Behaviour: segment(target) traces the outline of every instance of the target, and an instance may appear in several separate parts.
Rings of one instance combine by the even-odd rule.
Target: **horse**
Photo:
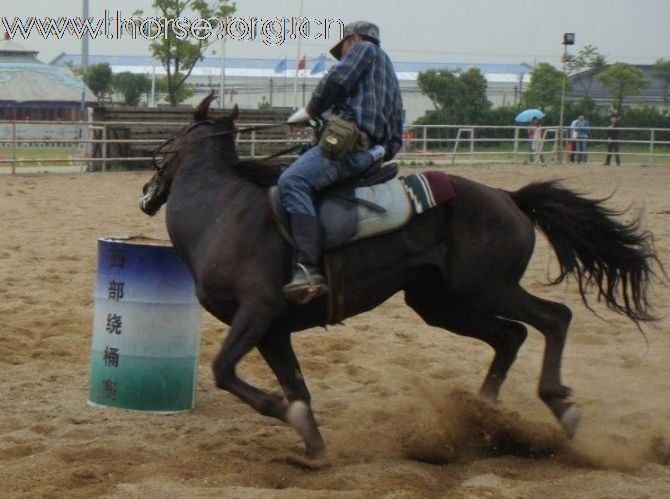
[[[609,198],[592,199],[571,190],[555,180],[529,184],[514,192],[491,187],[457,175],[449,175],[456,197],[427,210],[396,231],[358,241],[333,249],[346,271],[344,317],[350,317],[373,309],[402,290],[406,302],[427,324],[486,342],[495,352],[479,393],[495,401],[507,374],[527,336],[527,324],[545,336],[545,350],[537,392],[570,438],[575,434],[582,414],[572,398],[572,390],[561,382],[561,361],[572,313],[566,305],[535,296],[519,285],[534,249],[536,227],[545,234],[559,261],[559,275],[548,284],[557,284],[574,275],[583,302],[591,311],[586,295],[592,288],[607,306],[637,324],[655,320],[649,298],[657,260],[652,234],[642,229],[640,215],[625,223],[619,219],[629,210],[614,210],[604,205]],[[208,108],[214,97],[209,94],[195,110],[192,123],[171,139],[162,164],[144,186],[139,208],[154,216],[166,202],[166,225],[172,243],[193,276],[200,305],[231,328],[212,366],[216,386],[233,394],[261,414],[281,420],[296,429],[305,444],[305,459],[315,462],[327,459],[327,450],[311,407],[311,398],[291,342],[291,333],[326,324],[327,295],[302,305],[286,302],[281,289],[291,276],[292,249],[269,214],[268,187],[277,182],[278,171],[264,161],[239,159],[235,144],[237,107],[227,116],[211,121]],[[255,347],[278,380],[284,395],[259,389],[236,376],[236,364]]]

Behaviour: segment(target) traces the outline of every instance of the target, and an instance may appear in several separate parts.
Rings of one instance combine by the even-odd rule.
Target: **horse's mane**
[[[236,158],[230,160],[230,165],[236,173],[245,179],[261,186],[268,187],[276,185],[279,177],[284,169],[285,165],[278,164],[272,164],[254,159],[240,159]],[[210,103],[216,98],[213,91],[199,104],[193,115],[194,122],[200,121],[211,120],[216,124],[225,126],[232,130],[235,128],[234,121],[239,117],[239,110],[236,104],[228,116],[220,117],[213,120],[209,112]]]
[[[275,186],[284,168],[280,165],[275,166],[255,159],[243,159],[230,162],[235,172],[245,179],[262,186],[266,187]]]

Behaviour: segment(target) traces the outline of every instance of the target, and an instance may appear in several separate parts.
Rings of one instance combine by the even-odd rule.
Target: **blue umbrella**
[[[527,109],[518,114],[515,118],[516,122],[524,123],[532,121],[535,118],[540,119],[544,118],[545,114],[541,111],[537,109]]]

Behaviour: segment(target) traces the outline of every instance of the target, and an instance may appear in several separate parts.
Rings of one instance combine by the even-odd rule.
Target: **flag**
[[[283,73],[286,71],[287,67],[287,58],[284,58],[284,59],[280,61],[274,69],[275,74],[276,73]]]
[[[303,56],[298,62],[297,66],[297,70],[304,70],[306,67],[306,56]]]
[[[325,67],[326,56],[322,53],[317,60],[316,64],[315,65],[311,71],[310,74],[314,75],[320,73],[324,71]]]

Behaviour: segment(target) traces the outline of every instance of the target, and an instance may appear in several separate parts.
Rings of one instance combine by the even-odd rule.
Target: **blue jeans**
[[[586,150],[587,146],[586,138],[583,137],[575,139],[575,151],[576,153],[575,160],[577,163],[586,162],[587,160]]]
[[[321,149],[318,145],[313,147],[303,154],[280,175],[278,183],[281,202],[285,210],[291,214],[299,214],[316,216],[313,197],[317,192],[334,183],[362,173],[372,165],[373,161],[372,155],[366,151],[356,151],[348,153],[337,161],[330,160],[324,156]]]

